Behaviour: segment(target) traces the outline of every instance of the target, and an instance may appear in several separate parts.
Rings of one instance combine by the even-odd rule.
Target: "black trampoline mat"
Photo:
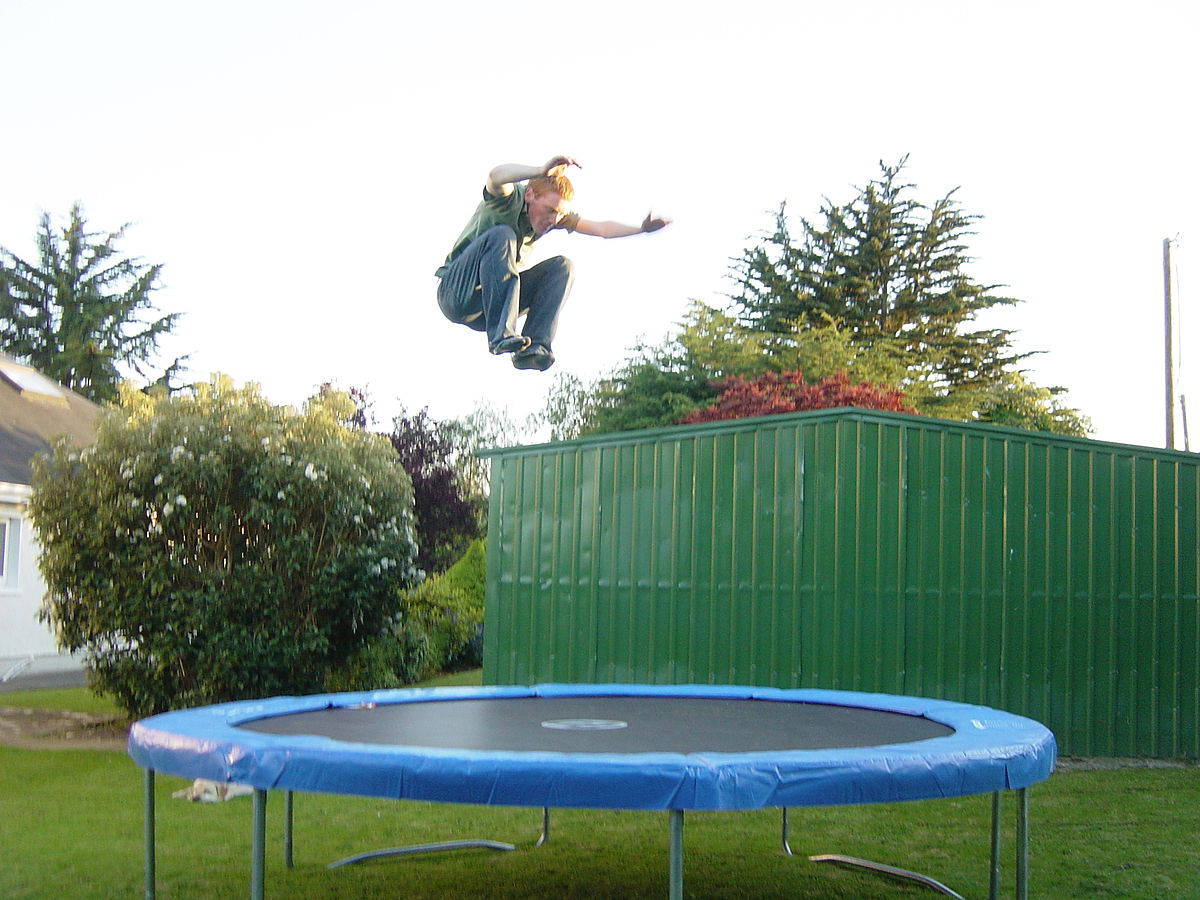
[[[873,709],[815,703],[744,699],[646,696],[591,696],[587,697],[527,697],[448,700],[342,707],[287,714],[245,722],[237,727],[268,734],[321,736],[348,742],[484,751],[544,751],[586,753],[729,753],[866,747],[913,742],[952,735],[954,729],[921,716]]]

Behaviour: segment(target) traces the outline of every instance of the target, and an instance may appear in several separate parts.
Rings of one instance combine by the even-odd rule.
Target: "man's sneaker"
[[[529,369],[544,371],[554,364],[554,356],[549,350],[539,344],[534,344],[516,353],[513,358],[513,366],[518,369]]]
[[[499,355],[507,353],[513,353],[524,350],[530,346],[530,338],[518,335],[511,335],[489,345],[490,352],[494,355]]]

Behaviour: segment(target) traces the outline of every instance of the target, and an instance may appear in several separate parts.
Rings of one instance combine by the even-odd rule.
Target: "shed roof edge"
[[[856,420],[883,421],[910,427],[943,428],[981,433],[993,436],[1006,435],[1028,440],[1107,449],[1149,455],[1164,455],[1200,463],[1200,453],[1078,437],[1051,432],[1030,430],[982,422],[971,422],[848,406],[836,408],[742,418],[710,423],[664,426],[654,428],[601,434],[561,441],[480,449],[476,455],[486,458],[564,451],[575,448],[625,443],[647,443],[666,438],[697,437],[711,434],[745,432],[766,425],[827,420]]]

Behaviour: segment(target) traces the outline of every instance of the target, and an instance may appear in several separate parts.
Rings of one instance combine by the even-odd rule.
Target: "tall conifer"
[[[66,226],[56,231],[48,213],[43,215],[36,238],[37,260],[31,263],[0,246],[0,342],[6,352],[37,368],[49,377],[97,402],[116,400],[119,381],[133,373],[147,378],[160,341],[175,325],[179,312],[157,317],[150,295],[157,288],[162,265],[146,265],[140,259],[120,256],[116,246],[127,226],[109,234],[89,233],[80,204],[73,205]],[[183,359],[176,359],[155,381],[166,386],[182,368]]]
[[[1013,350],[1010,330],[972,328],[976,314],[993,306],[1011,304],[1017,300],[996,293],[997,286],[977,283],[968,273],[967,239],[979,217],[963,212],[952,191],[929,206],[914,198],[915,186],[901,179],[907,156],[894,165],[881,164],[881,175],[860,189],[848,203],[838,206],[826,199],[821,207],[822,226],[800,218],[800,234],[794,237],[784,204],[776,212],[774,230],[736,258],[732,274],[739,288],[731,297],[743,325],[765,335],[767,354],[789,357],[794,354],[797,325],[835,320],[864,349],[883,342],[901,350],[915,369],[928,373],[947,390],[990,383],[1024,355]]]

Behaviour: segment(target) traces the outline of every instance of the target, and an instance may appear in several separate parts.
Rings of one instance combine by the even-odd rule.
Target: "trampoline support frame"
[[[838,854],[821,854],[808,857],[811,862],[828,862],[872,871],[922,884],[945,895],[963,900],[958,893],[930,877],[908,870]],[[1027,788],[1020,788],[1016,791],[1018,808],[1016,826],[1017,845],[1016,850],[1016,900],[1028,900],[1028,805]],[[992,792],[989,880],[988,900],[998,900],[1000,885],[1000,865],[1002,792]],[[788,808],[782,809],[781,844],[785,855],[794,855],[789,843],[789,829]]]
[[[457,840],[368,851],[327,864],[330,869],[376,858],[465,849],[515,850],[514,844],[489,840]],[[267,789],[254,789],[252,803],[250,900],[263,900],[265,879],[265,830]],[[144,898],[156,900],[156,836],[155,769],[146,769],[144,773]],[[1016,824],[1016,900],[1027,900],[1029,867],[1028,856],[1029,820],[1027,788],[1018,788]],[[917,882],[949,896],[961,899],[960,895],[933,879],[911,871],[838,854],[822,854],[808,857],[812,862],[833,862]],[[669,810],[669,900],[681,900],[683,893],[683,810]],[[998,899],[1000,883],[1000,842],[1002,791],[992,793],[989,883],[989,900]],[[283,849],[284,865],[290,869],[293,865],[293,791],[284,789]],[[781,844],[784,854],[793,855],[789,840],[789,810],[786,806],[782,809]],[[549,807],[543,807],[542,831],[534,847],[544,846],[549,840],[550,822]]]
[[[669,863],[669,900],[683,900],[683,810],[669,810],[669,826],[670,840]]]
[[[155,830],[155,771],[147,768],[144,773],[144,897],[148,900],[154,900],[156,889],[156,864],[155,853],[156,849]]]
[[[327,864],[327,868],[332,869],[373,859],[407,855],[468,849],[487,849],[501,851],[511,851],[515,849],[514,845],[498,841],[474,839],[466,839],[404,846],[364,852]]]

